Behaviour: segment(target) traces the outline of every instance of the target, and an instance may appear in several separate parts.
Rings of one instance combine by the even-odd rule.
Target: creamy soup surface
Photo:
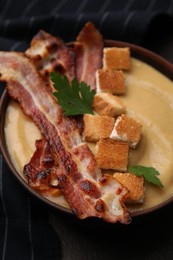
[[[173,112],[173,82],[150,66],[138,60],[131,58],[131,70],[125,73],[126,79],[127,94],[120,97],[126,106],[128,115],[139,121],[143,124],[143,129],[141,141],[135,150],[130,149],[129,160],[129,166],[139,164],[145,166],[151,166],[156,168],[160,173],[159,177],[164,187],[163,189],[154,186],[150,184],[145,184],[145,195],[144,204],[128,206],[131,212],[150,208],[164,201],[173,196]],[[35,149],[35,140],[40,139],[41,135],[38,129],[32,121],[28,117],[24,115],[18,104],[11,100],[6,111],[5,130],[6,142],[14,165],[24,179],[23,170],[24,165],[28,163]],[[51,197],[49,199],[63,206],[68,207],[62,195]]]

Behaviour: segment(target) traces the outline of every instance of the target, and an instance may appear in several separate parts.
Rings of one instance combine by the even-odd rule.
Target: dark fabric
[[[165,19],[167,23],[164,31],[171,28],[173,12],[173,2],[170,0],[161,1],[149,0],[144,1],[130,0],[129,1],[125,0],[117,1],[109,0],[105,1],[101,0],[97,1],[85,0],[82,1],[78,0],[73,1],[67,0],[63,0],[59,1],[55,0],[46,1],[40,0],[31,1],[23,0],[24,1],[16,0],[1,1],[0,26],[0,36],[11,39],[15,41],[29,41],[34,34],[41,28],[46,30],[61,37],[66,41],[70,41],[75,39],[77,33],[88,20],[93,21],[105,38],[127,41],[142,45],[149,30],[152,26],[152,31],[151,35],[153,39],[158,33],[158,25],[160,28],[160,33],[162,34],[162,22],[165,26]],[[159,20],[160,25],[156,24]],[[169,16],[169,22],[167,21]],[[153,27],[153,22],[155,26]]]
[[[41,259],[50,259],[52,260],[57,259],[61,259],[61,247],[59,239],[57,234],[53,230],[49,223],[48,218],[49,216],[46,210],[39,205],[34,202],[28,195],[21,185],[19,185],[7,167],[6,163],[2,160],[2,156],[0,156],[0,225],[0,259],[5,259],[9,260],[16,259],[20,260]]]
[[[128,0],[100,0],[96,1],[86,0],[59,0],[51,0],[47,1],[41,0],[0,0],[0,50],[15,50],[24,51],[27,47],[29,42],[33,36],[38,30],[43,29],[51,33],[60,37],[65,41],[73,41],[80,30],[87,21],[93,21],[106,39],[111,39],[131,42],[159,52],[157,45],[158,41],[164,41],[171,33],[173,22],[173,1],[169,0]],[[0,259],[5,260],[17,259],[25,260],[29,259],[33,260],[42,259],[48,260],[61,259],[61,242],[57,234],[52,228],[49,223],[49,210],[35,203],[12,175],[1,156],[0,161]],[[3,92],[1,87],[0,93]]]

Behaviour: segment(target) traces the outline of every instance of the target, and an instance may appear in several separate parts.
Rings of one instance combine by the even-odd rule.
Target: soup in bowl
[[[128,161],[128,166],[138,165],[142,165],[155,168],[160,173],[159,178],[164,188],[160,188],[150,183],[144,182],[144,190],[145,194],[144,199],[141,203],[127,203],[126,206],[132,216],[137,216],[151,212],[171,202],[173,198],[173,148],[173,138],[172,134],[173,118],[173,66],[168,62],[159,56],[143,48],[128,43],[106,40],[104,43],[106,47],[118,47],[122,48],[129,47],[131,54],[130,60],[131,64],[130,70],[124,71],[126,90],[126,94],[119,97],[125,106],[127,114],[132,117],[141,122],[142,126],[142,137],[136,149],[130,149]],[[35,150],[35,141],[42,138],[41,132],[32,119],[25,115],[19,104],[10,98],[6,90],[5,90],[2,96],[1,101],[1,150],[10,168],[19,181],[24,185],[27,190],[40,200],[49,205],[55,209],[65,212],[69,214],[74,214],[70,207],[59,188],[52,194],[41,194],[29,186],[26,176],[23,173],[24,166],[29,162]],[[88,141],[88,146],[95,156],[96,150],[96,144]]]

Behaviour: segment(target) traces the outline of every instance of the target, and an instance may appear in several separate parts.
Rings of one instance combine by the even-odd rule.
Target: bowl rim
[[[58,204],[50,200],[37,192],[31,188],[14,166],[10,157],[6,143],[5,138],[4,126],[6,110],[10,99],[11,99],[6,89],[5,89],[1,97],[0,102],[0,150],[9,168],[13,174],[17,179],[22,186],[32,195],[37,199],[42,202],[46,205],[54,209],[69,215],[75,215],[72,210]],[[164,58],[154,52],[140,46],[126,42],[111,40],[105,40],[104,43],[105,47],[129,47],[131,52],[132,56],[152,66],[157,70],[167,77],[171,80],[173,80],[173,64],[172,64]],[[150,213],[162,208],[172,202],[173,202],[173,195],[164,201],[150,208],[144,210],[140,209],[130,213],[131,216],[134,217],[142,216]],[[67,43],[68,45],[74,43]]]

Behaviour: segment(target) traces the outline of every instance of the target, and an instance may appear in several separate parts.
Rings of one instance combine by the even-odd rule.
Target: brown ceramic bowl
[[[3,155],[12,173],[17,179],[33,196],[41,201],[45,204],[50,206],[57,211],[66,213],[69,215],[74,215],[72,211],[57,204],[49,200],[33,190],[21,176],[21,175],[15,168],[11,160],[5,140],[4,125],[6,111],[10,98],[6,90],[5,90],[1,98],[0,107],[0,147]],[[138,46],[131,44],[123,42],[109,40],[105,40],[105,47],[130,47],[131,52],[131,56],[145,62],[153,67],[170,79],[173,80],[173,65],[158,55],[150,51]],[[132,213],[132,217],[136,216],[140,216],[154,211],[161,208],[169,203],[173,201],[173,196],[172,196],[161,203],[157,205],[147,209],[141,210],[137,210]]]

